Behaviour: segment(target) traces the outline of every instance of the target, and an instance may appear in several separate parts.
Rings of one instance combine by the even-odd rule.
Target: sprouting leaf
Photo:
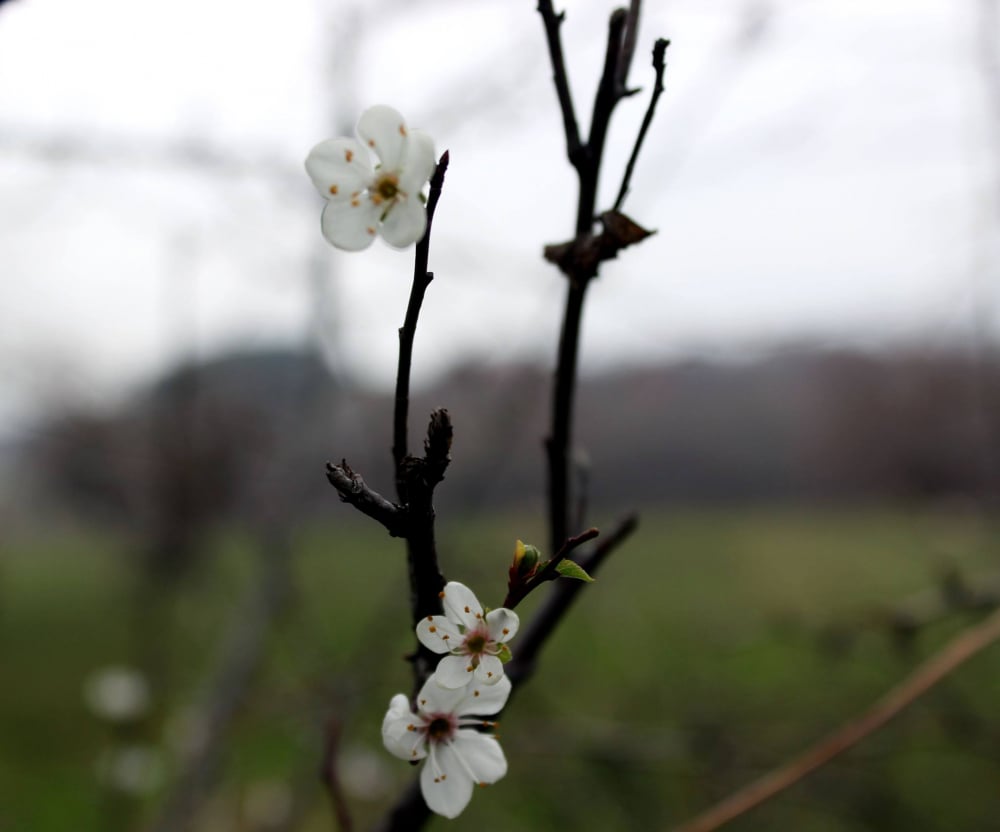
[[[581,580],[588,582],[593,582],[594,580],[580,565],[573,561],[565,558],[556,565],[556,571],[563,577],[571,578]]]

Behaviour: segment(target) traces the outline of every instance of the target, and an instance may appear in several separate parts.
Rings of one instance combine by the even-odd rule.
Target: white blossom
[[[442,594],[444,615],[431,615],[420,621],[416,628],[416,635],[422,644],[436,653],[449,653],[439,661],[433,677],[441,686],[454,689],[468,684],[472,679],[485,684],[494,684],[504,677],[503,663],[500,657],[506,650],[505,644],[516,634],[519,623],[517,614],[503,607],[484,614],[483,607],[471,590],[459,582],[448,582]]]
[[[424,132],[407,127],[402,116],[392,108],[380,104],[365,111],[358,122],[357,133],[361,141],[350,138],[334,138],[321,142],[312,149],[305,162],[306,169],[318,191],[327,201],[322,214],[322,231],[326,239],[337,248],[355,252],[367,248],[379,233],[390,245],[401,248],[411,245],[421,239],[426,229],[426,212],[421,196],[421,190],[432,174],[436,166],[433,140]],[[378,160],[373,166],[369,150],[374,152]]]
[[[90,675],[85,682],[83,694],[87,704],[96,715],[111,722],[127,722],[139,719],[147,714],[151,706],[151,690],[146,677],[138,670],[132,667],[115,665],[102,668]]]
[[[384,745],[393,755],[408,761],[425,760],[420,776],[421,791],[428,807],[434,812],[449,818],[458,816],[470,801],[474,786],[495,783],[507,773],[507,761],[496,737],[476,729],[497,725],[481,718],[499,713],[506,703],[511,689],[510,679],[505,678],[490,686],[474,682],[461,689],[443,689],[432,678],[426,682],[418,695],[414,713],[406,696],[400,693],[393,697],[383,722],[382,731]]]

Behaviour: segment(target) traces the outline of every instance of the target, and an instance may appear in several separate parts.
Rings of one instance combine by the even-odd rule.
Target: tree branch
[[[712,832],[789,788],[878,730],[968,660],[1000,638],[1000,610],[978,624],[962,632],[924,663],[906,679],[873,704],[869,709],[789,762],[728,797],[692,820],[676,828],[674,832]]]
[[[370,488],[365,482],[362,477],[351,469],[345,459],[339,466],[328,462],[326,468],[327,478],[338,492],[342,501],[350,504],[385,527],[391,536],[401,537],[406,535],[406,516],[404,510]]]
[[[393,446],[392,450],[398,478],[399,470],[407,454],[408,440],[407,436],[410,377],[413,345],[420,311],[427,287],[433,279],[433,273],[428,271],[430,239],[433,218],[449,162],[449,152],[445,150],[430,181],[430,188],[426,207],[427,223],[425,234],[416,247],[412,287],[403,325],[399,330],[399,349],[393,427]]]
[[[566,71],[560,36],[560,28],[565,16],[564,11],[556,15],[550,0],[539,0],[537,9],[541,15],[544,23],[551,64],[553,69],[553,78],[563,119],[567,148],[567,155],[572,165],[578,169],[583,165],[586,149],[581,143]]]
[[[621,185],[613,210],[619,211],[627,194],[633,172],[641,147],[653,118],[657,101],[664,90],[663,79],[665,68],[665,52],[669,44],[668,40],[660,38],[654,43],[652,62],[655,72],[655,79],[652,94],[623,177]]]

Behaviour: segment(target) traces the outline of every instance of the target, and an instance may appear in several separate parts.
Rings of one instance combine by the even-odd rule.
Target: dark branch
[[[639,91],[638,89],[628,90],[627,85],[627,79],[636,48],[641,0],[631,0],[627,15],[623,40],[616,73],[616,83],[620,91],[625,95],[630,95]]]
[[[349,467],[345,459],[339,466],[328,462],[326,468],[327,478],[339,493],[341,500],[352,505],[360,511],[383,525],[392,536],[401,537],[406,535],[406,514],[401,507],[391,502],[367,486],[363,478]]]
[[[373,832],[412,832],[421,828],[430,818],[431,814],[422,795],[419,778],[415,777],[407,789],[375,828]]]
[[[572,165],[579,170],[584,161],[586,150],[581,143],[566,71],[561,42],[560,28],[564,18],[564,13],[555,14],[551,0],[539,0],[537,9],[543,18],[550,57],[553,69],[553,78],[562,115],[567,146],[567,156]]]
[[[664,90],[663,79],[665,68],[665,51],[669,45],[669,41],[661,38],[656,41],[653,50],[652,64],[655,71],[655,80],[651,98],[638,133],[634,147],[626,168],[618,195],[614,205],[614,210],[618,211],[621,207],[627,194],[634,168],[644,139],[652,121],[658,99]]]
[[[393,429],[393,456],[397,472],[408,453],[408,439],[407,435],[410,376],[413,346],[419,314],[427,287],[433,279],[433,274],[428,271],[429,250],[433,216],[439,199],[449,161],[449,153],[445,150],[430,181],[430,187],[426,209],[427,217],[427,227],[424,235],[416,247],[413,278],[410,296],[403,326],[399,330],[399,352],[395,398]]]

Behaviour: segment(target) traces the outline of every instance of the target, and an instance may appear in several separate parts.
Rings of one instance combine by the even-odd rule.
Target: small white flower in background
[[[154,791],[162,784],[164,777],[164,765],[163,756],[160,750],[150,745],[132,744],[111,749],[103,754],[97,764],[98,779],[106,786],[119,792],[136,797],[147,795]]]
[[[417,711],[412,713],[408,698],[401,693],[393,697],[382,725],[383,743],[393,755],[408,761],[426,760],[420,775],[421,792],[428,807],[438,814],[452,819],[461,813],[470,801],[474,786],[495,783],[507,773],[507,761],[495,736],[479,732],[476,727],[495,727],[495,723],[484,721],[481,717],[498,713],[505,705],[511,691],[511,682],[506,678],[493,685],[472,684],[460,689],[451,690],[440,687],[432,678],[425,683],[417,698]]]
[[[420,193],[436,168],[433,140],[424,132],[407,127],[402,116],[392,108],[380,104],[365,111],[358,122],[357,133],[361,141],[349,138],[336,138],[321,142],[312,149],[305,162],[306,169],[314,184],[327,202],[322,214],[322,231],[326,239],[337,248],[355,252],[367,248],[379,233],[390,245],[401,248],[411,245],[422,238],[426,229],[426,212]],[[376,154],[379,163],[372,165],[369,148]]]
[[[441,687],[453,689],[462,687],[473,679],[484,684],[494,684],[504,677],[502,657],[510,657],[506,644],[517,632],[519,621],[517,614],[505,608],[496,609],[484,614],[483,608],[471,590],[459,582],[448,582],[442,594],[444,615],[428,616],[419,622],[416,628],[417,639],[426,647],[436,653],[450,653],[439,661],[433,677]]]
[[[83,695],[86,703],[96,715],[110,722],[127,722],[139,719],[147,714],[151,705],[151,693],[149,684],[145,676],[139,670],[126,666],[109,666],[96,671],[89,676],[84,684]]]

